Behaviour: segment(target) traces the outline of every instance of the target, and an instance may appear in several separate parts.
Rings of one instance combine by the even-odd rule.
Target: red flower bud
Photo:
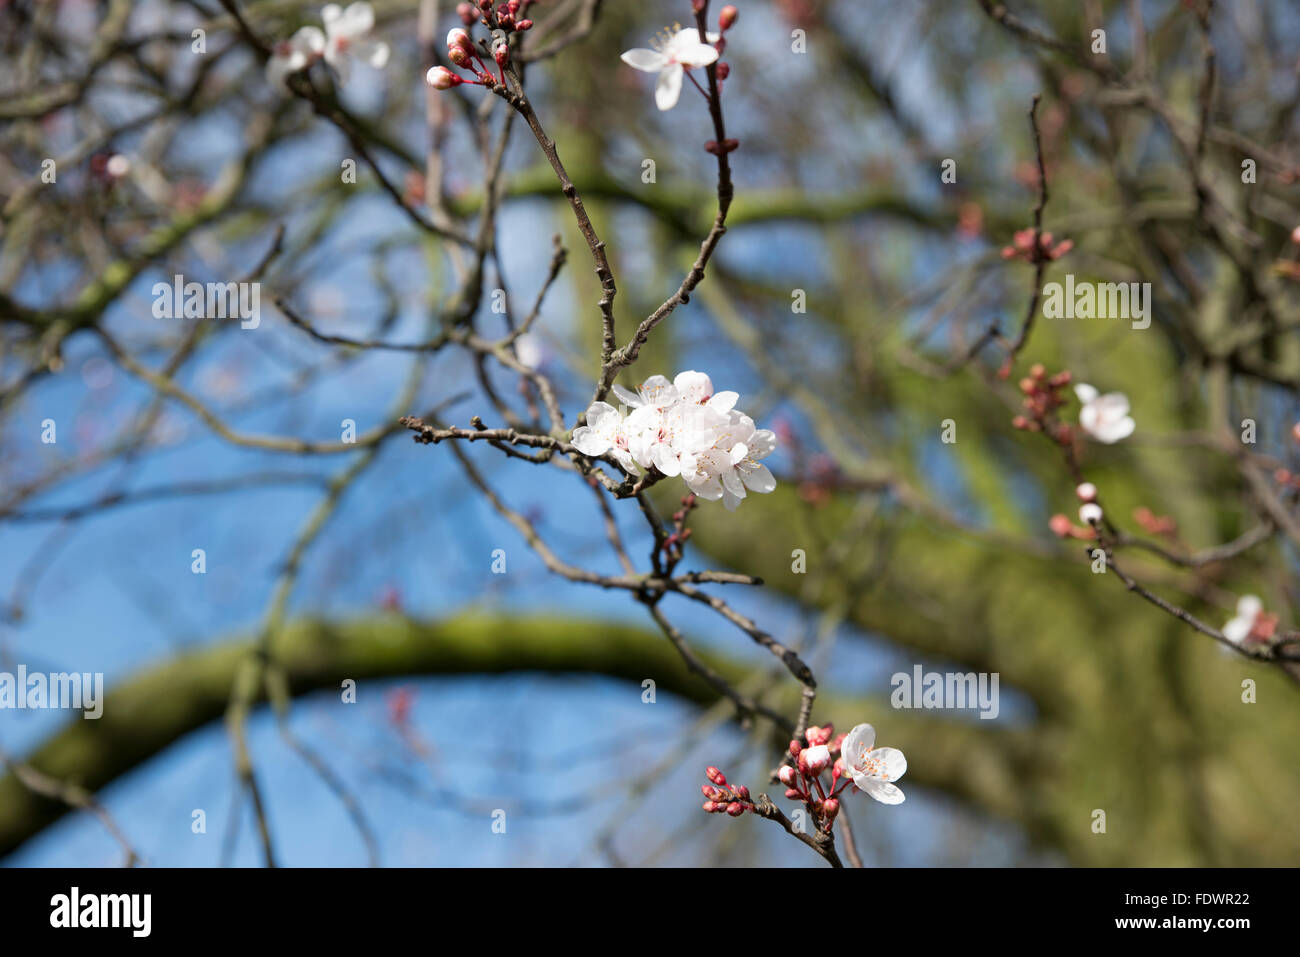
[[[706,777],[713,783],[719,786],[725,786],[727,782],[723,773],[715,766],[708,766],[706,769]]]
[[[733,817],[741,816],[745,810],[744,805],[738,802],[732,802],[726,806],[726,813]]]
[[[719,14],[719,29],[724,32],[732,27],[735,23],[738,17],[738,9],[733,5],[726,5],[721,10]]]

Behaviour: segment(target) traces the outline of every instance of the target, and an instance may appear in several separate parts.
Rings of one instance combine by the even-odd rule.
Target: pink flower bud
[[[792,787],[797,782],[797,773],[793,767],[786,765],[781,767],[778,773],[778,780],[788,788]]]
[[[789,751],[792,756],[798,756],[803,749],[803,745],[797,740],[791,740],[789,747]]]
[[[797,789],[789,788],[785,793],[786,799],[796,799],[802,796]]]
[[[720,810],[721,806],[712,801],[704,801],[701,808],[707,813],[713,813]]]
[[[716,65],[716,76],[719,81],[723,81],[729,76],[730,68],[728,63],[721,62]]]
[[[509,48],[508,44],[504,42],[500,42],[494,48],[493,53],[494,59],[498,66],[502,67],[510,60]]]
[[[828,820],[833,820],[837,815],[839,808],[839,801],[835,798],[829,798],[822,803],[822,812]]]
[[[801,755],[801,760],[806,761],[809,772],[813,774],[818,774],[830,765],[831,761],[828,747],[823,744],[806,749]]]
[[[478,14],[474,6],[467,2],[462,2],[457,5],[456,10],[457,14],[463,23],[467,26],[472,26],[474,22],[478,19]]]
[[[470,54],[460,47],[450,47],[448,50],[448,56],[452,63],[463,68],[469,68],[472,62]]]
[[[726,813],[733,817],[741,816],[745,810],[744,805],[739,802],[732,802],[726,806]]]
[[[463,50],[468,53],[473,51],[473,46],[469,33],[464,28],[454,28],[447,34],[447,45],[449,50],[458,48]]]
[[[738,17],[738,9],[733,5],[726,5],[721,10],[719,14],[719,29],[724,32],[732,27],[735,23]]]
[[[750,798],[750,793],[748,787],[744,785],[740,785],[735,788],[735,793],[744,800],[748,801]]]
[[[1098,491],[1096,487],[1093,483],[1085,482],[1077,486],[1076,491],[1077,497],[1083,502],[1087,503],[1094,502],[1097,496]]]
[[[723,773],[715,766],[708,766],[706,769],[706,777],[713,783],[719,786],[725,786],[727,782]]]
[[[1071,522],[1067,516],[1058,513],[1052,516],[1048,524],[1052,532],[1062,538],[1069,537],[1073,527]]]
[[[430,87],[439,90],[446,90],[454,87],[464,82],[461,78],[443,66],[437,66],[430,69],[426,75],[426,81]]]
[[[530,19],[523,19],[517,22],[516,27],[517,31],[526,31],[532,28],[534,22]]]
[[[1300,245],[1300,226],[1297,226],[1291,234],[1291,241],[1296,244]]]

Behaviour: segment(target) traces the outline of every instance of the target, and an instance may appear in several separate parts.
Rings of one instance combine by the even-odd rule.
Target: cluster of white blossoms
[[[665,476],[680,476],[694,494],[708,501],[722,500],[727,509],[734,510],[750,491],[768,494],[777,484],[769,469],[760,462],[777,447],[773,431],[756,428],[753,419],[734,408],[739,396],[734,391],[715,392],[709,375],[687,370],[671,381],[659,374],[644,381],[636,394],[616,385],[613,390],[629,411],[626,416],[607,402],[594,402],[586,412],[586,424],[574,430],[571,443],[582,453],[593,457],[610,453],[623,469],[634,476],[652,468]]]
[[[374,26],[374,10],[368,2],[354,2],[345,9],[335,3],[327,5],[320,11],[325,30],[312,26],[303,26],[290,39],[276,44],[266,66],[267,81],[278,88],[289,76],[306,68],[322,57],[335,72],[341,84],[348,80],[353,60],[359,59],[381,69],[389,60],[388,44],[368,37]]]

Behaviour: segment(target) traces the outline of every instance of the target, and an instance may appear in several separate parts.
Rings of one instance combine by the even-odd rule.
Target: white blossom
[[[330,4],[322,8],[321,14],[325,27],[324,59],[337,74],[340,82],[346,82],[350,74],[352,61],[358,59],[368,63],[374,68],[381,68],[388,62],[389,48],[385,42],[373,40],[368,35],[374,27],[374,12],[370,4],[365,2],[355,2],[344,8],[336,4]]]
[[[574,429],[571,442],[583,455],[598,456],[610,452],[624,469],[633,474],[640,474],[629,450],[628,439],[623,415],[615,408],[604,402],[594,402],[586,412],[586,425]]]
[[[711,44],[718,40],[718,34],[707,34],[708,42],[700,42],[698,28],[679,28],[670,35],[662,35],[652,40],[653,49],[637,48],[624,52],[621,56],[623,62],[640,71],[657,74],[655,98],[658,109],[665,112],[677,104],[682,86],[684,69],[705,67],[715,62],[720,54]]]
[[[1096,440],[1106,444],[1112,444],[1132,434],[1135,428],[1135,421],[1129,415],[1130,405],[1127,396],[1118,392],[1101,395],[1095,387],[1085,383],[1075,385],[1075,392],[1082,404],[1079,421],[1083,429]]]
[[[893,783],[907,771],[907,762],[903,752],[893,748],[874,748],[875,731],[872,725],[864,723],[856,726],[846,735],[841,745],[841,751],[845,769],[857,787],[879,802],[887,804],[901,804],[905,800],[903,792]]]
[[[1261,600],[1256,595],[1243,595],[1239,599],[1236,610],[1236,615],[1225,624],[1222,630],[1225,637],[1234,644],[1239,645],[1250,635],[1263,608]]]

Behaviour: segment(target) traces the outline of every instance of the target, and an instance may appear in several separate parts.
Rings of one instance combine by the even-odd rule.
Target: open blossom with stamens
[[[387,43],[369,38],[374,25],[374,12],[370,4],[365,2],[355,2],[344,8],[335,3],[325,6],[321,12],[325,27],[326,38],[323,54],[325,60],[338,76],[341,83],[347,81],[353,60],[361,60],[376,68],[381,68],[388,62],[389,50]]]
[[[1098,441],[1107,444],[1113,444],[1133,433],[1136,421],[1128,414],[1130,407],[1128,397],[1121,393],[1099,394],[1097,389],[1087,383],[1078,383],[1075,387],[1075,392],[1082,404],[1079,421],[1084,431]]]
[[[631,411],[626,418],[606,402],[595,402],[586,412],[586,424],[574,430],[572,443],[582,454],[596,456],[609,452],[630,475],[653,468],[666,477],[681,476],[693,492],[706,500],[722,500],[729,511],[737,507],[748,491],[771,492],[777,483],[769,470],[759,462],[776,448],[776,437],[771,431],[756,429],[753,420],[733,408],[739,397],[734,391],[715,392],[710,378],[702,372],[686,371],[671,381],[660,375],[650,377],[634,392],[617,385],[612,390]]]
[[[692,454],[683,472],[692,491],[705,500],[721,499],[728,510],[734,510],[746,496],[746,489],[765,494],[775,489],[776,482],[769,469],[759,461],[772,452],[776,446],[775,434],[769,430],[756,429],[753,419],[733,409],[728,415],[725,426],[719,429],[711,445]]]
[[[665,112],[677,104],[680,95],[685,69],[706,67],[718,60],[719,52],[712,44],[718,43],[719,35],[712,33],[706,34],[708,42],[701,42],[698,28],[691,27],[683,28],[677,27],[674,32],[666,32],[652,40],[652,49],[637,48],[624,52],[621,56],[622,61],[639,71],[657,74],[655,98],[658,109]]]
[[[595,402],[586,411],[586,425],[574,429],[571,442],[582,454],[595,457],[610,452],[620,465],[631,474],[639,474],[639,470],[630,452],[627,431],[623,415],[615,408],[604,402]]]
[[[887,804],[902,804],[905,798],[902,791],[893,783],[906,772],[907,762],[903,752],[893,748],[875,748],[875,731],[872,725],[864,723],[856,726],[846,735],[841,745],[845,772],[850,776],[857,787],[879,802]]]

